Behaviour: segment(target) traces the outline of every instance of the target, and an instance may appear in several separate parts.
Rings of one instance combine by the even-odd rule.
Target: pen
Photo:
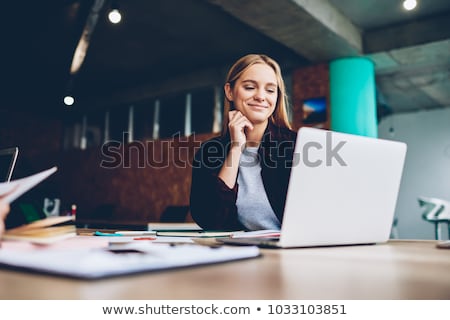
[[[119,231],[112,233],[104,233],[106,232],[95,231],[94,234],[96,236],[156,236],[156,232],[154,231]]]
[[[154,231],[118,231],[114,233],[115,235],[126,236],[155,236],[156,234],[156,232]]]

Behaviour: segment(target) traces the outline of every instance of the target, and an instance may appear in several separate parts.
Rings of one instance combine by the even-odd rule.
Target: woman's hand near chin
[[[234,110],[229,112],[229,122],[228,127],[230,135],[231,147],[227,156],[225,162],[220,171],[218,177],[230,188],[234,188],[236,182],[238,171],[240,158],[244,147],[247,141],[246,130],[253,130],[253,125],[240,111]]]
[[[245,146],[247,139],[246,134],[246,130],[253,130],[253,124],[239,111],[235,110],[229,112],[229,120],[228,129],[229,129],[232,147],[237,147],[241,149]]]

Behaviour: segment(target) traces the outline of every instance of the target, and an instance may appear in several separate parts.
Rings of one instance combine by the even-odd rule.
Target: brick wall
[[[329,104],[330,97],[329,90],[329,71],[328,64],[320,64],[301,68],[294,71],[292,77],[293,84],[292,88],[293,114],[293,127],[297,129],[303,126],[303,101],[310,98],[325,97],[327,101],[327,110],[328,114],[327,118],[328,120],[324,123],[317,124],[315,125],[327,129],[330,127]]]
[[[190,164],[194,154],[201,142],[213,136],[213,134],[194,135],[188,138],[184,137],[133,143],[120,146],[110,146],[110,151],[97,147],[81,150],[62,151],[63,121],[47,117],[20,113],[0,112],[0,148],[19,146],[20,150],[13,179],[21,178],[56,165],[59,171],[14,202],[12,211],[18,211],[21,204],[29,204],[42,211],[44,197],[61,199],[61,211],[70,209],[71,204],[77,204],[77,216],[83,219],[101,220],[122,223],[140,223],[154,221],[159,221],[161,215],[168,206],[189,206],[191,171]],[[12,224],[22,221],[19,216]]]

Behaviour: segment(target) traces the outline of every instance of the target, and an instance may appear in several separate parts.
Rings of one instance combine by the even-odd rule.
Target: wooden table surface
[[[386,244],[353,246],[287,249],[264,249],[260,258],[189,268],[146,273],[92,281],[72,279],[10,270],[0,269],[0,299],[160,299],[164,300],[179,299],[212,299],[216,300],[229,299],[431,299],[450,299],[450,250],[436,248],[436,241],[409,241],[393,240]]]

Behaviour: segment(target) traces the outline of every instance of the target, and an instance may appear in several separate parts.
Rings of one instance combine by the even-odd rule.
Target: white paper
[[[11,203],[23,194],[57,171],[57,167],[56,166],[49,169],[45,170],[41,172],[27,177],[4,183],[0,183],[0,198],[7,203]]]
[[[0,250],[0,265],[6,265],[12,267],[77,278],[92,279],[142,272],[153,271],[223,262],[258,257],[260,253],[257,247],[230,247],[224,246],[217,248],[211,248],[206,246],[187,244],[176,245],[141,242],[133,243],[115,247],[116,253],[111,252],[106,248],[96,248],[80,247],[69,250],[49,247],[25,251],[10,249],[6,246]]]

